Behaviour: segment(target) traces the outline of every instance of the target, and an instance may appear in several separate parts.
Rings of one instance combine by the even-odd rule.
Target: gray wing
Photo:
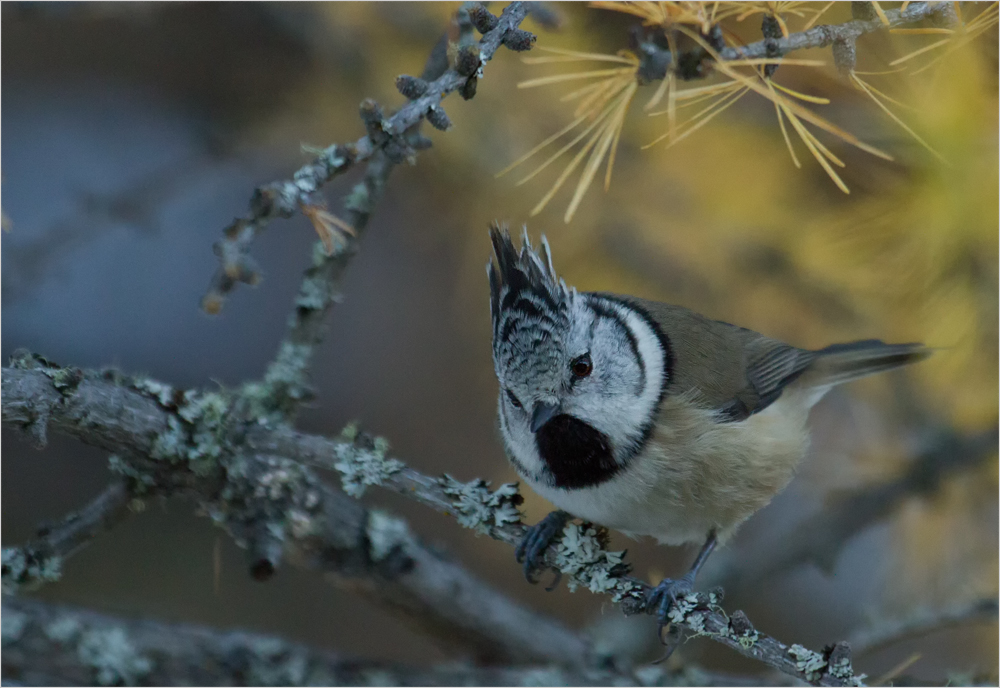
[[[816,359],[816,353],[788,345],[748,329],[709,319],[685,308],[628,297],[618,297],[645,312],[664,334],[670,349],[667,395],[695,391],[696,403],[718,411],[728,420],[740,421],[762,410],[775,401],[786,387],[800,377]]]

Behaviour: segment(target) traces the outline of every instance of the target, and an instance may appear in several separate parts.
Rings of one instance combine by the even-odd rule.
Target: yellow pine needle
[[[590,84],[559,98],[560,102],[569,102],[596,90],[606,86],[606,81],[602,81],[596,83]]]
[[[874,681],[871,685],[876,686],[891,686],[894,679],[911,666],[922,658],[921,653],[915,653],[898,664]]]
[[[612,113],[617,104],[617,100],[608,105],[592,123],[573,139],[550,157],[531,173],[517,182],[518,187],[533,178],[566,152],[582,140]]]
[[[625,114],[632,97],[632,95],[629,95],[627,104],[621,109],[616,128],[616,133],[611,148],[605,175],[604,190],[608,191],[610,184],[612,172],[616,156],[617,149],[623,127]],[[636,90],[639,85],[635,84]]]
[[[793,162],[797,169],[801,169],[802,166],[797,157],[786,129],[784,122],[784,118],[782,114],[782,109],[779,104],[777,94],[774,95],[776,96],[772,99],[776,112],[780,129]],[[769,86],[773,86],[772,81],[768,80]]]
[[[997,23],[998,15],[996,11],[997,6],[993,5],[990,9],[984,11],[966,25],[967,29],[974,26],[974,30],[968,31],[962,36],[955,40],[951,47],[919,69],[913,72],[914,76],[928,69],[953,53],[967,45],[976,38]],[[990,15],[989,17],[984,19],[984,15]]]
[[[602,87],[598,89],[580,102],[574,113],[575,116],[584,115],[592,115],[607,103],[610,99],[614,97],[616,90],[620,90],[624,84],[635,80],[631,75],[627,79],[615,78],[609,79],[604,82]]]
[[[812,18],[804,26],[802,30],[805,31],[810,29],[814,25],[821,15],[825,13],[830,7],[834,5],[835,0],[831,0],[821,9],[815,12]]]
[[[829,104],[830,100],[826,98],[816,96],[812,96],[798,92],[772,81],[772,85],[783,92],[800,100],[817,104]]]
[[[667,112],[668,122],[668,131],[672,139],[676,134],[677,123],[676,110],[677,92],[676,88],[672,88],[668,94]]]
[[[771,65],[808,66],[820,67],[825,66],[826,62],[821,60],[803,59],[792,59],[780,57],[782,58],[763,58],[740,60],[731,60],[726,63],[730,66],[737,67],[748,66]]]
[[[537,47],[536,50],[552,53],[558,57],[533,56],[521,58],[524,64],[540,64],[554,62],[589,61],[602,61],[629,64],[635,64],[637,59],[625,55],[584,52],[548,47]]]
[[[744,87],[738,91],[728,94],[686,122],[685,125],[696,120],[704,113],[713,108],[717,108],[703,117],[693,125],[676,137],[671,139],[667,146],[668,148],[678,143],[705,125],[716,116],[727,109],[741,97],[746,93],[748,89]],[[669,136],[669,131],[642,147],[643,150],[650,148]]]
[[[599,137],[594,135],[588,142],[577,154],[559,177],[555,183],[529,214],[532,217],[538,214],[548,203],[557,192],[572,173],[584,157],[596,143]]]
[[[671,89],[674,74],[672,70],[668,70],[666,77],[661,82],[651,99],[643,106],[643,110],[647,112],[657,105],[658,105],[667,91]]]
[[[633,66],[632,67],[620,68],[608,69],[557,75],[552,75],[524,81],[517,84],[517,88],[522,89],[531,88],[546,85],[574,80],[590,78],[614,76],[626,74],[634,74],[635,70]]]
[[[677,101],[687,101],[677,106],[679,107],[685,107],[715,96],[722,92],[728,93],[740,86],[736,81],[728,81],[719,84],[715,84],[708,86],[681,90],[677,91],[675,97]],[[668,114],[668,110],[660,110],[649,113],[649,116],[656,116],[664,114]]]
[[[854,73],[860,75],[883,75],[899,73],[905,71],[905,68],[897,68],[899,69],[876,71],[859,71],[855,70]]]
[[[573,129],[585,120],[587,116],[580,116],[575,120],[558,132],[552,135],[540,143],[535,147],[495,175],[496,179],[506,174],[567,133]]]
[[[940,40],[916,50],[889,63],[889,66],[895,66],[903,63],[925,53],[947,44],[953,39],[950,38]]]
[[[775,13],[772,15],[778,24],[784,38],[788,38],[789,32],[786,24],[783,18],[779,14]]]
[[[617,104],[617,110],[605,130],[593,138],[600,139],[600,143],[595,147],[578,183],[573,197],[564,215],[564,222],[570,222],[592,181],[604,157],[617,141],[619,132],[624,120],[624,116],[628,109],[629,103],[639,84],[633,81],[627,88]],[[611,157],[609,157],[609,167],[606,176],[605,189],[610,182]]]
[[[900,11],[902,12],[905,11],[910,3],[909,0],[907,0],[901,3]]]
[[[925,28],[893,28],[889,30],[889,34],[906,35],[944,34],[952,34],[956,32],[952,29],[933,27],[929,27]]]
[[[875,11],[878,17],[884,26],[889,26],[890,23],[882,8],[880,7],[880,3],[872,0],[871,4]]]
[[[873,93],[882,99],[907,110],[916,110],[915,107],[894,99],[876,88],[869,83],[865,82],[865,86]],[[863,74],[860,72],[852,71],[851,74],[855,79],[857,75]]]
[[[853,81],[892,119],[926,149],[946,165],[950,166],[950,163],[939,153],[925,141],[899,117],[877,98],[873,89],[861,79],[852,72],[850,76]]]
[[[820,164],[831,179],[841,190],[844,194],[849,194],[850,190],[836,172],[832,168],[827,160],[814,144],[816,140],[813,134],[811,134],[791,111],[787,105],[787,101],[782,100],[781,105],[790,122],[797,132],[813,156]]]
[[[893,160],[892,156],[874,147],[864,143],[854,136],[807,109],[792,101],[783,100],[785,104],[786,114],[793,112],[802,119],[858,148],[878,157],[888,160]],[[677,29],[683,32],[700,45],[716,62],[716,69],[732,79],[739,81],[748,88],[770,100],[772,93],[754,79],[727,67],[725,63],[714,49],[698,35],[681,26]]]

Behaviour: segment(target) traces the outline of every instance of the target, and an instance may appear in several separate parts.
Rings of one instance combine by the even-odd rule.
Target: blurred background
[[[812,411],[813,449],[793,484],[752,520],[706,570],[705,584],[727,585],[726,610],[743,608],[761,631],[815,648],[903,619],[998,595],[998,475],[996,449],[901,498],[820,556],[770,569],[765,565],[849,496],[909,474],[920,456],[996,427],[998,378],[997,30],[995,25],[924,72],[898,71],[864,78],[909,107],[895,110],[948,164],[938,160],[830,65],[822,68],[781,67],[775,81],[832,102],[809,107],[895,159],[884,161],[830,137],[820,138],[847,165],[838,172],[852,193],[842,194],[794,136],[802,169],[792,163],[771,102],[751,94],[678,145],[642,150],[667,124],[641,111],[657,84],[641,86],[625,119],[610,189],[595,182],[569,224],[563,218],[575,180],[529,221],[529,213],[565,167],[557,163],[523,186],[495,174],[572,120],[574,104],[559,101],[585,81],[519,90],[518,82],[584,67],[525,64],[509,50],[497,53],[471,102],[448,98],[451,132],[427,131],[435,146],[394,173],[350,270],[312,378],[320,395],[299,424],[308,431],[335,435],[349,420],[391,440],[393,453],[425,473],[514,481],[497,435],[486,277],[488,222],[499,219],[549,237],[557,270],[580,290],[611,290],[671,301],[806,348],[863,338],[926,342],[940,351],[919,367],[838,388]],[[211,246],[234,216],[243,213],[255,185],[286,178],[311,157],[300,148],[356,140],[363,132],[356,108],[365,96],[398,107],[395,76],[419,73],[458,3],[2,4],[3,356],[23,346],[60,363],[84,367],[117,366],[182,386],[232,386],[261,375],[284,331],[285,317],[317,236],[305,217],[274,222],[251,250],[265,272],[260,287],[239,289],[216,318],[197,307],[217,263]],[[264,585],[249,579],[242,552],[185,501],[155,503],[66,562],[63,579],[37,596],[114,613],[263,631],[362,656],[424,665],[449,655],[371,606],[288,566]],[[427,509],[374,489],[365,501],[399,511],[426,540],[442,544],[481,576],[521,601],[624,647],[641,662],[657,657],[652,618],[625,619],[603,597],[525,584],[510,547],[474,535]],[[38,526],[84,504],[108,482],[106,455],[55,435],[42,452],[3,430],[3,544],[24,542]],[[876,677],[920,653],[906,674],[929,680],[997,679],[996,614],[855,655],[855,668]],[[540,45],[608,54],[627,47],[634,16],[560,3],[561,28],[552,31],[527,20]],[[615,548],[627,548],[638,575],[653,579],[685,571],[695,552],[612,535]],[[860,40],[858,71],[885,72],[893,60],[939,37],[881,34]],[[722,670],[753,672],[761,668],[710,642],[692,640],[677,655]],[[324,187],[332,212],[357,178],[357,170]],[[736,39],[759,40],[760,15],[727,25]],[[549,512],[549,504],[526,492],[529,523]],[[821,17],[824,24],[849,20],[846,2]],[[795,54],[831,61],[828,50]]]

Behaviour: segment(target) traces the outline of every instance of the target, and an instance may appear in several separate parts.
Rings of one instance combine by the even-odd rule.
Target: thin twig
[[[483,35],[477,46],[479,71],[470,76],[450,68],[430,83],[424,83],[425,89],[391,116],[372,123],[369,133],[352,144],[334,144],[326,148],[310,163],[296,171],[291,180],[277,181],[257,188],[250,202],[250,213],[233,221],[215,247],[221,263],[202,302],[207,311],[216,312],[221,308],[226,297],[238,282],[254,283],[260,278],[256,264],[249,256],[249,250],[255,238],[273,218],[288,218],[299,212],[301,206],[309,205],[313,194],[332,179],[381,152],[397,163],[412,158],[419,143],[414,137],[416,126],[425,119],[446,127],[447,118],[440,104],[443,98],[453,92],[466,88],[469,81],[478,77],[483,65],[492,59],[502,43],[520,51],[534,38],[518,28],[528,12],[528,2],[512,2],[505,8],[493,27]]]
[[[939,609],[921,609],[901,619],[890,621],[881,621],[869,628],[853,634],[851,642],[856,654],[868,654],[894,644],[942,630],[978,621],[997,621],[1000,602],[995,598],[982,598],[955,604]]]
[[[124,519],[131,496],[127,479],[117,477],[95,498],[81,509],[68,515],[58,524],[39,527],[37,538],[22,546],[2,549],[2,584],[4,593],[11,593],[22,587],[30,588],[59,578],[61,571],[61,561],[78,551],[99,534]]]

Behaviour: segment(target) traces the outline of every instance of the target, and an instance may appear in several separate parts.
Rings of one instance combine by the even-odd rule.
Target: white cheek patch
[[[641,389],[633,388],[601,401],[601,409],[588,409],[592,424],[611,438],[619,460],[627,460],[639,449],[656,414],[665,382],[665,361],[666,353],[658,333],[644,315],[621,303],[605,298],[595,297],[602,309],[614,312],[618,319],[631,335],[631,341],[624,342],[620,355],[631,357],[638,356],[637,365],[643,378]]]

